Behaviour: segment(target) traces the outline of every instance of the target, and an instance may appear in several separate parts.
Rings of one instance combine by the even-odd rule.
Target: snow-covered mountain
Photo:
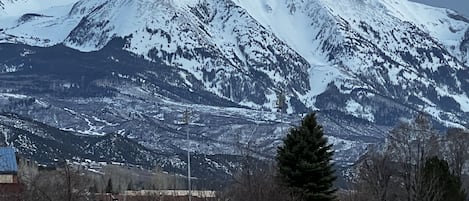
[[[205,89],[219,96],[243,105],[256,108],[265,107],[271,108],[275,101],[275,91],[285,87],[292,106],[290,112],[303,111],[307,108],[328,109],[320,95],[336,87],[344,97],[332,107],[378,123],[379,109],[370,107],[363,99],[374,102],[375,96],[384,96],[397,103],[407,102],[409,107],[426,110],[442,121],[463,123],[459,118],[450,118],[452,111],[467,112],[469,108],[464,79],[457,78],[456,74],[463,74],[467,53],[464,48],[464,35],[469,26],[468,20],[449,10],[436,8],[402,0],[370,1],[346,0],[339,2],[329,1],[164,1],[129,0],[121,1],[89,0],[27,14],[16,19],[4,28],[3,42],[17,42],[40,46],[50,46],[61,43],[81,51],[99,51],[114,37],[127,38],[125,49],[153,61],[157,61],[186,70],[204,85]],[[190,86],[192,81],[185,81]]]
[[[299,121],[301,112],[320,111],[320,117],[330,138],[338,147],[337,160],[351,162],[365,149],[367,144],[377,142],[400,117],[408,117],[421,110],[431,114],[441,126],[461,126],[467,124],[469,108],[469,20],[450,10],[432,7],[404,0],[200,0],[196,1],[184,0],[85,0],[77,1],[1,0],[0,27],[0,89],[4,97],[5,112],[17,112],[53,126],[86,134],[98,134],[115,132],[131,136],[147,147],[168,152],[185,145],[179,127],[173,123],[181,118],[177,115],[186,107],[194,108],[199,116],[193,140],[197,147],[192,149],[204,153],[239,152],[239,143],[255,146],[259,153],[273,155],[286,127]],[[275,115],[277,94],[284,90],[287,100],[289,116]],[[25,10],[23,4],[35,5]],[[25,98],[35,100],[22,104]]]
[[[77,2],[77,0],[0,0],[0,18],[10,17],[14,18],[15,17],[20,16],[27,13],[32,13],[55,7],[59,7]]]

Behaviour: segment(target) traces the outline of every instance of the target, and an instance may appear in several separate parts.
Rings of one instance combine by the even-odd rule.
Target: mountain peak
[[[204,85],[210,92],[244,105],[258,108],[273,106],[276,88],[287,87],[293,102],[301,103],[298,108],[319,108],[316,99],[333,82],[342,93],[349,94],[353,86],[368,90],[374,94],[380,94],[394,98],[400,97],[406,99],[410,94],[402,96],[388,86],[404,85],[408,87],[415,84],[415,77],[423,77],[426,88],[430,82],[440,91],[452,87],[442,85],[427,73],[422,74],[421,70],[430,69],[430,75],[443,66],[450,66],[450,73],[457,69],[463,69],[465,53],[461,43],[469,23],[451,16],[452,12],[446,9],[435,8],[404,0],[368,1],[345,0],[340,3],[328,0],[316,1],[276,1],[260,0],[256,1],[236,0],[229,2],[206,1],[202,2],[190,1],[117,1],[96,0],[92,1],[79,1],[72,6],[62,8],[68,12],[45,11],[41,17],[5,28],[3,41],[20,41],[31,45],[48,46],[61,43],[81,51],[98,51],[115,37],[126,38],[127,43],[124,49],[142,56],[151,61],[157,61],[186,70]],[[272,83],[253,81],[264,91],[261,96],[232,95],[230,84],[224,83],[229,76],[244,80],[258,80],[259,73]],[[459,97],[463,92],[458,85],[449,92]],[[219,72],[210,80],[202,78],[213,72]],[[319,82],[312,77],[324,77]],[[241,88],[249,91],[249,85]]]
[[[2,0],[0,3],[0,8],[3,10],[0,10],[0,18],[6,18],[17,17],[27,13],[32,13],[41,12],[47,10],[53,10],[53,8],[69,5],[74,3],[79,0]]]

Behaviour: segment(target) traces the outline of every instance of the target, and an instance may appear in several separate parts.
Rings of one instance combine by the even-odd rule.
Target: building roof
[[[11,147],[0,147],[0,174],[10,174],[17,173],[18,169],[17,163],[16,160],[15,149]]]

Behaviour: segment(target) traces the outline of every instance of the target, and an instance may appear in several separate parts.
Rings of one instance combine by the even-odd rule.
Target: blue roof
[[[16,160],[15,149],[11,147],[0,147],[0,174],[5,173],[17,173],[18,169],[18,168]]]

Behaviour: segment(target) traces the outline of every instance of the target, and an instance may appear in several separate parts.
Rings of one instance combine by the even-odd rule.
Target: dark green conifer
[[[292,128],[284,140],[284,144],[278,148],[277,158],[279,175],[280,179],[289,187],[293,196],[298,200],[311,201],[325,201],[336,200],[335,191],[333,184],[336,178],[334,174],[333,166],[331,162],[333,154],[332,146],[324,135],[322,127],[318,124],[314,113],[305,116],[300,127]]]
[[[420,194],[422,199],[428,200],[443,201],[464,201],[466,196],[464,192],[461,187],[461,182],[459,177],[451,173],[448,166],[447,162],[436,157],[432,157],[426,161],[422,171],[424,182],[425,189]]]

